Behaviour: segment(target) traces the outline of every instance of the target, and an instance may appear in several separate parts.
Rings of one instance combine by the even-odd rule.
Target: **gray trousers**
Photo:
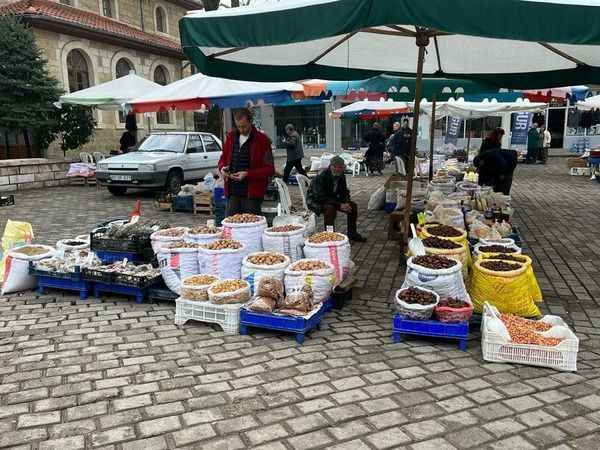
[[[258,215],[261,215],[261,208],[263,199],[250,199],[246,197],[238,196],[230,194],[228,198],[227,203],[226,217],[228,217],[237,214],[246,213],[250,213]]]

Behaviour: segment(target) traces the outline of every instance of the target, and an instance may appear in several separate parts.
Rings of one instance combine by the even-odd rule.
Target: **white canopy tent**
[[[542,111],[547,107],[547,103],[537,102],[529,102],[526,98],[525,100],[519,99],[514,102],[499,102],[495,99],[479,102],[466,101],[461,98],[457,100],[451,99],[446,102],[436,102],[435,115],[437,119],[446,116],[459,117],[465,119],[473,119],[501,115],[505,113],[522,112],[537,112]],[[428,115],[432,116],[433,107],[433,103],[423,100],[420,105],[423,112]]]
[[[215,104],[221,107],[237,107],[244,106],[248,101],[254,104],[267,103],[287,100],[292,93],[303,93],[303,87],[300,83],[286,82],[280,82],[270,83],[242,81],[211,77],[200,73],[184,78],[132,99],[127,102],[127,108],[136,112],[152,112],[171,109],[187,111],[201,110]]]
[[[130,72],[128,75],[113,80],[71,93],[63,95],[59,98],[59,104],[74,104],[95,107],[104,110],[116,110],[121,109],[122,105],[134,98],[155,90],[161,88],[160,85]]]
[[[330,115],[335,118],[340,118],[346,116],[358,116],[371,115],[376,117],[380,115],[386,115],[409,112],[412,108],[405,102],[401,102],[381,99],[378,101],[369,101],[367,100],[355,102],[333,111]]]
[[[600,95],[596,95],[585,99],[584,101],[578,101],[577,103],[577,107],[584,109],[591,109],[600,108]]]

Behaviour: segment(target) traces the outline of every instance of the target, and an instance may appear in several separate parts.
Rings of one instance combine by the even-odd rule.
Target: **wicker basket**
[[[397,290],[395,297],[395,305],[399,314],[405,318],[416,320],[426,320],[430,319],[439,301],[439,295],[431,290],[415,286],[414,288],[434,295],[436,300],[433,304],[429,305],[409,304],[403,301],[399,297],[400,293],[408,288]]]

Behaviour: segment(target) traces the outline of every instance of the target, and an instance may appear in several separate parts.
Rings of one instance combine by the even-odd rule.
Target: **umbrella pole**
[[[436,94],[433,94],[432,99],[432,107],[430,129],[430,141],[429,164],[429,181],[431,181],[433,177],[433,167],[434,145],[435,124],[436,116]]]
[[[407,174],[407,182],[406,195],[404,209],[404,245],[408,245],[408,240],[410,225],[410,221],[412,206],[412,192],[416,150],[421,98],[422,96],[422,85],[423,69],[425,53],[425,49],[429,42],[429,35],[421,29],[417,29],[416,44],[418,48],[417,73],[416,72],[415,89],[413,132],[411,138],[411,145],[408,163]]]
[[[469,157],[469,153],[471,137],[471,132],[470,128],[469,119],[466,119],[467,142],[466,153],[466,161],[465,161],[468,165]]]

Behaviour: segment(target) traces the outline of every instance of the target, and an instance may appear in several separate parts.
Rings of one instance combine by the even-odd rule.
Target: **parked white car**
[[[210,133],[190,132],[156,132],[149,135],[140,143],[136,150],[127,153],[102,160],[97,165],[96,176],[97,180],[102,186],[106,186],[113,195],[123,195],[128,188],[140,188],[161,189],[174,194],[178,193],[182,185],[187,181],[200,179],[209,173],[216,170],[221,155],[222,143],[217,137]]]

